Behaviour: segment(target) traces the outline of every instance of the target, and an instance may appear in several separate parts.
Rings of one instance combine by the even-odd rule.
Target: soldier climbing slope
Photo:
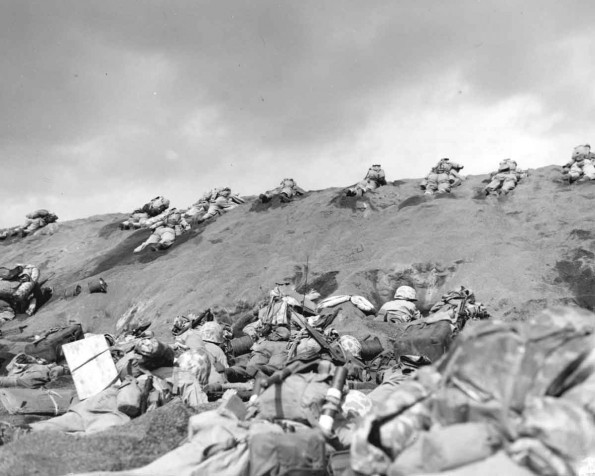
[[[0,231],[0,241],[14,236],[24,237],[32,234],[49,224],[54,223],[58,220],[58,216],[44,209],[40,209],[26,215],[26,219],[23,225],[5,229]]]
[[[575,147],[572,154],[571,161],[564,165],[562,172],[563,174],[568,176],[569,184],[578,181],[595,180],[595,154],[591,153],[591,148],[589,144],[586,144]]]
[[[372,191],[381,186],[386,185],[385,173],[380,164],[374,164],[369,169],[364,179],[352,187],[348,188],[345,192],[347,196],[354,196],[361,197],[365,192]]]
[[[120,229],[131,229],[148,228],[152,223],[151,218],[157,217],[165,212],[169,208],[170,202],[168,199],[162,196],[157,196],[140,208],[133,211],[129,218],[120,225]]]
[[[463,169],[464,166],[454,162],[451,162],[449,158],[442,158],[426,177],[424,178],[420,184],[421,189],[425,191],[425,194],[431,195],[435,193],[450,193],[452,188],[461,185],[463,178],[458,172]]]
[[[498,195],[502,193],[506,194],[513,190],[521,179],[527,177],[527,172],[520,169],[515,161],[509,158],[508,158],[499,163],[498,171],[490,173],[491,180],[484,190],[487,195]]]
[[[153,251],[168,249],[174,242],[177,236],[190,229],[190,226],[182,216],[182,212],[173,207],[163,216],[160,215],[160,220],[152,224],[150,228],[154,230],[147,240],[137,247],[134,251],[136,253],[144,250],[147,246],[152,245]]]
[[[244,200],[236,194],[232,194],[230,187],[226,187],[220,190],[215,189],[208,198],[209,207],[206,213],[200,218],[196,219],[196,223],[201,223],[234,208],[239,204],[244,203]]]
[[[304,195],[305,191],[297,185],[293,178],[286,178],[281,181],[280,186],[272,190],[267,191],[259,196],[260,200],[264,203],[268,202],[275,196],[279,195],[280,200],[283,202],[287,202],[291,201],[294,196]]]

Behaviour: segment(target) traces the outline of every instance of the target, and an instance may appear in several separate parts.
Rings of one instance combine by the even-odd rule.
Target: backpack
[[[50,362],[56,362],[61,360],[64,356],[62,349],[62,345],[79,340],[84,338],[84,335],[81,324],[76,324],[65,327],[59,327],[51,329],[38,339],[33,342],[26,345],[24,351],[27,354],[38,358],[42,358]]]
[[[314,373],[296,374],[291,375],[281,382],[275,383],[264,390],[259,396],[257,400],[258,415],[260,419],[273,420],[286,419],[306,423],[317,421],[324,403],[327,391],[330,387],[326,381],[329,375],[322,375]]]
[[[280,476],[284,475],[323,476],[327,474],[326,470],[327,460],[326,456],[325,439],[321,432],[311,429],[298,429],[297,431],[284,433],[270,432],[255,433],[251,436],[249,448],[250,462],[250,476]]]
[[[374,383],[381,384],[383,381],[385,371],[390,368],[396,365],[398,361],[395,357],[394,352],[390,350],[386,350],[382,352],[366,365],[365,371],[366,381],[370,381]]]
[[[427,357],[430,361],[435,362],[448,351],[453,339],[453,333],[451,325],[449,321],[441,321],[430,323],[421,321],[410,323],[394,341],[394,353],[397,358],[403,355],[415,355]]]
[[[589,144],[584,144],[586,145],[581,145],[577,146],[573,149],[572,156],[573,160],[579,157],[589,156],[591,148]]]
[[[34,219],[40,218],[44,218],[50,213],[48,210],[44,209],[40,209],[34,211],[27,215],[27,218]]]

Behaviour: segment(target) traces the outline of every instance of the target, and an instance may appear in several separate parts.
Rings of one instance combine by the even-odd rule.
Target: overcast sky
[[[595,68],[594,1],[529,0],[457,1],[400,0],[186,1],[99,1],[0,1],[0,180],[2,207],[0,227],[21,224],[27,211],[47,207],[64,220],[111,212],[128,212],[158,194],[166,195],[175,207],[187,207],[211,187],[228,185],[241,195],[256,194],[276,186],[283,177],[292,177],[306,190],[346,186],[361,179],[371,163],[382,163],[389,179],[421,177],[444,155],[465,165],[464,174],[488,173],[505,157],[514,157],[525,169],[567,162],[573,146],[594,140]]]

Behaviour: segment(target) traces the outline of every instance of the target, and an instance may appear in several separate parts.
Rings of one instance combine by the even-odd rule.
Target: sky
[[[292,177],[306,190],[348,186],[362,179],[371,164],[381,163],[389,180],[423,177],[442,156],[464,164],[463,174],[483,174],[495,169],[502,158],[513,157],[524,169],[568,162],[573,147],[595,139],[591,122],[595,116],[595,36],[592,31],[595,2],[542,0],[357,0],[220,0],[216,1],[90,0],[0,0],[0,197],[2,204],[0,227],[22,224],[26,213],[46,207],[64,220],[115,212],[129,212],[157,195],[164,195],[178,208],[188,207],[213,186],[229,186],[240,195],[254,195],[275,187],[284,177]]]

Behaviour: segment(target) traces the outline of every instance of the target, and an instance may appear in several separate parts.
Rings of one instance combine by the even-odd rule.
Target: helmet
[[[417,301],[415,289],[409,286],[400,286],[396,291],[394,297],[396,299],[400,299],[412,301]]]
[[[190,373],[192,376],[196,377],[201,385],[206,385],[208,383],[211,367],[211,363],[207,352],[202,349],[194,349],[183,352],[177,359],[177,364],[180,370]]]
[[[361,392],[356,390],[349,390],[341,406],[342,411],[344,415],[348,415],[350,411],[351,412],[363,417],[372,409],[372,402],[368,396]]]
[[[135,348],[135,352],[141,355],[146,357],[150,357],[155,355],[159,352],[160,346],[160,342],[156,338],[152,337],[148,337],[146,338],[142,338],[136,343]]]
[[[309,352],[316,353],[321,352],[322,348],[316,340],[312,338],[308,338],[302,340],[298,345],[296,349],[296,354],[299,354]]]
[[[354,337],[350,335],[342,335],[339,340],[339,344],[344,351],[348,352],[354,356],[354,357],[361,358],[361,354],[362,348],[361,343]]]
[[[202,325],[199,329],[200,336],[205,342],[209,342],[217,344],[222,344],[224,339],[223,338],[223,329],[218,323],[214,321],[210,321]]]
[[[171,331],[174,336],[178,336],[180,335],[191,327],[191,321],[188,317],[180,315],[175,317]]]

